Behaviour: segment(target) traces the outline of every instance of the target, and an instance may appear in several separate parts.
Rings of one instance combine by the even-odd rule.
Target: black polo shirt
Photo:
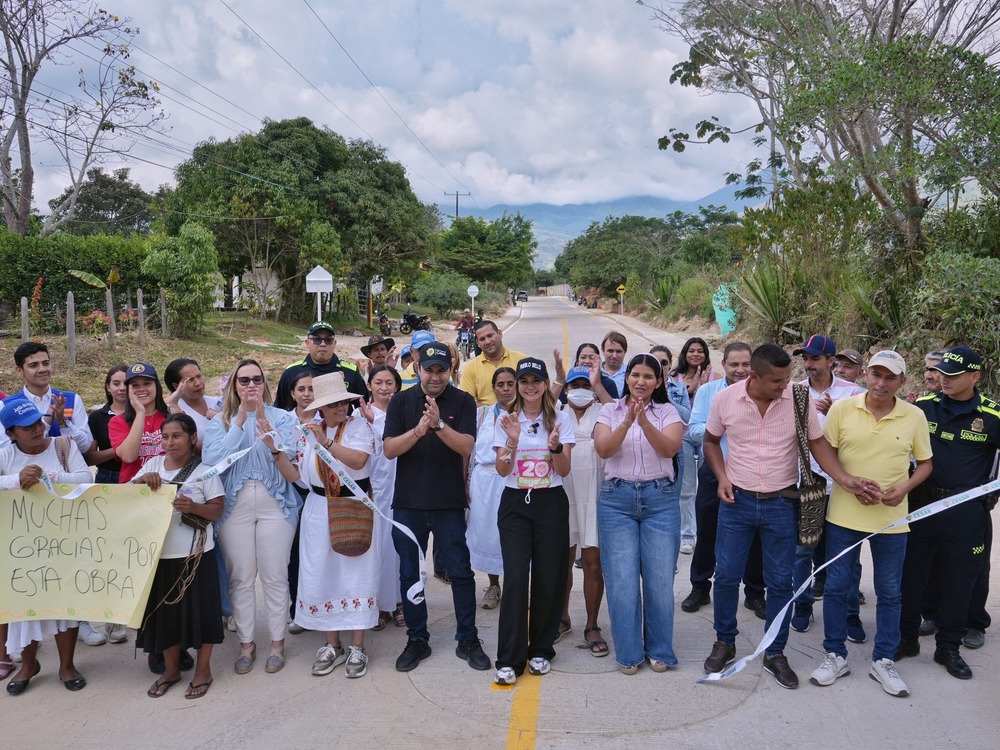
[[[915,405],[923,411],[928,421],[933,453],[933,470],[927,481],[931,485],[943,489],[962,489],[979,486],[989,481],[997,451],[1000,447],[1000,404],[984,396],[976,388],[973,398],[966,401],[956,401],[941,393],[934,393],[917,399]]]
[[[429,431],[408,451],[397,458],[393,508],[420,510],[464,509],[467,505],[465,487],[464,458],[445,444],[434,431]],[[417,426],[423,415],[426,404],[424,392],[419,384],[395,395],[389,403],[383,435],[384,439],[400,436]],[[449,384],[436,401],[442,419],[448,427],[458,432],[476,437],[476,404],[472,396]]]
[[[328,363],[322,364],[315,363],[312,359],[311,355],[307,355],[304,359],[294,362],[285,369],[280,378],[274,398],[274,407],[287,411],[294,408],[295,404],[291,396],[291,385],[297,375],[304,370],[308,370],[313,377],[338,371],[343,372],[347,389],[350,393],[355,393],[366,398],[371,398],[366,383],[358,368],[353,363],[340,359],[335,355]]]

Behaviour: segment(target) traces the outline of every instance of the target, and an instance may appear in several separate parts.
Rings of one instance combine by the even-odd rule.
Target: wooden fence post
[[[109,319],[107,338],[110,350],[115,351],[115,346],[116,327],[112,293],[109,288],[106,292],[106,303]]]
[[[165,289],[161,288],[159,297],[161,317],[161,328],[162,336],[165,338],[169,337],[169,327],[167,317],[167,302],[165,293]]]
[[[76,363],[76,341],[75,318],[75,302],[73,292],[68,292],[66,303],[66,324],[67,346],[67,354],[68,364],[73,367]]]
[[[145,314],[142,288],[137,289],[137,309],[139,333],[138,341],[140,345],[145,345]]]
[[[28,342],[30,335],[30,330],[29,307],[27,297],[21,297],[21,333],[22,343]]]

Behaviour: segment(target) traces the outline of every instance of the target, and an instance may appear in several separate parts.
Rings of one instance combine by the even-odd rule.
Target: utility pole
[[[468,192],[462,193],[457,192],[451,193],[445,192],[446,196],[455,195],[455,219],[459,218],[459,196],[469,196],[472,194]]]

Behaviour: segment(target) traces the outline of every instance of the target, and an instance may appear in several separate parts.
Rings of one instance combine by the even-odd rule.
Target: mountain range
[[[560,205],[539,203],[520,205],[499,204],[483,209],[462,206],[461,215],[471,215],[490,221],[500,218],[504,212],[517,213],[532,221],[533,229],[538,245],[534,262],[536,268],[551,269],[555,260],[569,241],[584,233],[593,222],[601,223],[610,217],[628,216],[665,217],[679,210],[688,213],[696,213],[701,206],[727,207],[738,212],[758,202],[738,199],[734,195],[739,186],[727,186],[710,194],[691,200],[676,200],[646,196],[629,197],[605,202]],[[455,205],[443,203],[439,205],[443,216],[450,219]]]

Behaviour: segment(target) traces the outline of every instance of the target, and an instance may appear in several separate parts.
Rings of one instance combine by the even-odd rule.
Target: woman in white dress
[[[370,405],[371,420],[375,443],[375,452],[371,461],[371,472],[372,496],[378,508],[391,519],[396,470],[396,459],[386,459],[383,449],[383,434],[388,404],[392,397],[401,390],[402,382],[398,372],[388,365],[376,365],[369,372],[368,386],[373,398]],[[379,614],[378,623],[371,629],[380,631],[391,621],[398,627],[405,627],[399,582],[399,559],[391,539],[392,525],[383,522],[377,523],[373,532],[380,536],[381,561],[379,583],[379,599],[383,608]],[[396,602],[394,612],[384,609]],[[362,400],[362,412],[368,417]]]
[[[90,471],[73,441],[65,437],[51,438],[46,436],[48,428],[41,414],[31,401],[16,398],[7,400],[0,415],[0,420],[12,444],[0,451],[0,490],[20,488],[26,490],[40,482],[43,471],[47,473],[54,483],[84,483],[92,481]],[[86,687],[86,680],[75,667],[74,658],[79,622],[67,620],[31,620],[7,625],[6,649],[13,656],[21,655],[22,667],[7,686],[7,693],[15,697],[27,691],[30,680],[41,671],[36,656],[39,642],[54,635],[60,663],[59,676],[67,690],[78,691]]]
[[[484,591],[482,609],[495,609],[501,598],[500,575],[503,571],[503,563],[497,517],[504,481],[495,469],[496,453],[493,447],[496,421],[501,414],[505,413],[515,396],[515,373],[511,367],[497,368],[492,377],[492,386],[497,400],[496,404],[481,406],[477,412],[477,436],[475,449],[470,467],[470,499],[467,530],[467,544],[469,548],[471,568],[488,574],[489,584]]]
[[[360,412],[348,419],[348,402],[360,397],[347,390],[342,372],[336,372],[313,377],[314,398],[309,410],[320,410],[323,423],[310,423],[306,450],[300,468],[302,485],[310,489],[303,509],[300,536],[299,578],[295,622],[306,629],[325,633],[325,642],[319,649],[311,671],[316,676],[329,674],[337,666],[346,662],[346,678],[358,678],[367,673],[368,657],[364,648],[365,631],[377,623],[379,611],[380,536],[374,532],[372,513],[357,500],[352,500],[352,510],[362,509],[367,519],[352,515],[345,520],[340,509],[331,508],[330,498],[354,496],[334,471],[321,459],[317,449],[321,444],[332,456],[337,470],[343,470],[364,492],[370,492],[370,460],[375,450],[373,433],[367,420]],[[358,533],[349,554],[335,549],[334,536],[340,540],[345,524]],[[341,631],[351,631],[350,654],[346,653],[341,641]],[[358,541],[366,523],[367,527],[367,545]]]
[[[602,636],[597,621],[604,593],[604,582],[598,545],[597,506],[604,474],[604,461],[597,455],[593,440],[593,435],[602,404],[596,399],[595,384],[600,382],[600,365],[595,363],[588,367],[580,366],[571,368],[566,377],[565,387],[568,403],[562,410],[571,414],[576,439],[571,470],[564,480],[565,491],[569,499],[570,539],[569,559],[570,563],[565,603],[559,634],[570,631],[569,598],[573,580],[573,562],[576,558],[576,547],[580,545],[583,573],[583,590],[587,619],[583,634],[584,643],[594,657],[606,657],[610,651],[607,642]]]

